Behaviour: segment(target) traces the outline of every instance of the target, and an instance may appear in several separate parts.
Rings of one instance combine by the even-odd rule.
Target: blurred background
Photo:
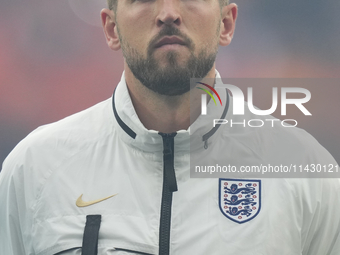
[[[105,0],[68,0],[48,1],[0,0],[0,164],[19,141],[38,126],[53,122],[89,107],[110,97],[121,76],[123,69],[123,60],[121,52],[109,51],[100,24],[99,11],[106,6]],[[222,77],[233,78],[334,78],[332,79],[318,79],[318,83],[312,89],[312,99],[309,110],[314,114],[312,118],[298,124],[313,135],[340,162],[339,152],[340,142],[339,126],[340,92],[339,76],[340,70],[340,1],[329,0],[321,1],[285,0],[235,0],[239,7],[239,12],[234,39],[230,46],[219,49],[217,67]],[[254,94],[258,93],[255,103],[260,104],[271,96],[270,91],[260,93],[254,89]],[[270,103],[265,103],[263,107],[270,108]]]

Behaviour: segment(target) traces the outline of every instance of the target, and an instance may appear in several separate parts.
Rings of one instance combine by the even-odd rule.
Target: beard
[[[190,82],[190,78],[204,78],[212,68],[216,58],[218,46],[217,44],[210,49],[207,47],[198,52],[197,56],[194,54],[195,46],[191,39],[181,33],[176,27],[166,25],[162,31],[150,41],[147,52],[147,56],[143,57],[139,52],[128,44],[121,35],[118,27],[118,33],[124,57],[128,66],[136,78],[147,88],[159,94],[169,96],[177,96],[188,92],[197,85],[195,83],[191,89]],[[170,51],[165,54],[168,62],[167,66],[162,68],[153,55],[155,49],[155,45],[163,36],[173,36],[171,35],[179,36],[184,41],[185,45],[190,50],[190,56],[186,62],[182,67],[178,62],[179,54],[174,51]]]

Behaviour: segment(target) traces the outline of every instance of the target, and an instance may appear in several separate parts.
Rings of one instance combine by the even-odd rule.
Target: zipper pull
[[[163,138],[163,155],[166,156],[171,156],[173,152],[172,149],[173,138],[175,137],[177,133],[163,133],[159,132],[159,133]]]

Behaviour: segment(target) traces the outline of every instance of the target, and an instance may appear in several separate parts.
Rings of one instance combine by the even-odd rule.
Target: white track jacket
[[[116,89],[113,97],[90,108],[52,124],[39,127],[18,144],[5,161],[0,176],[0,255],[45,255],[58,254],[63,255],[88,254],[117,255],[121,254],[184,255],[340,255],[340,184],[338,179],[302,179],[286,178],[245,180],[229,178],[190,178],[189,167],[189,130],[181,130],[174,134],[160,134],[156,131],[146,129],[138,118],[130,98],[123,74],[122,78]],[[199,118],[190,128],[190,134],[199,138],[192,140],[191,147],[203,156],[208,152],[233,161],[250,162],[255,158],[258,162],[269,156],[288,160],[292,156],[301,159],[301,164],[313,163],[321,161],[337,165],[331,155],[303,130],[296,128],[282,128],[280,135],[269,129],[233,128],[222,125],[203,142],[202,137],[210,131],[211,125],[205,125]],[[212,119],[220,119],[224,109],[216,109],[211,99],[207,107]],[[289,146],[284,155],[278,149],[281,145]],[[219,90],[223,103],[227,101],[227,94]]]

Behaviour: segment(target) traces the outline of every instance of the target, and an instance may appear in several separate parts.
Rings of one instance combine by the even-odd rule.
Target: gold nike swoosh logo
[[[82,200],[83,193],[79,198],[78,198],[76,202],[76,206],[80,207],[84,207],[88,206],[101,202],[110,198],[118,194],[119,193],[112,195],[105,198],[100,199],[92,201],[86,202]]]

